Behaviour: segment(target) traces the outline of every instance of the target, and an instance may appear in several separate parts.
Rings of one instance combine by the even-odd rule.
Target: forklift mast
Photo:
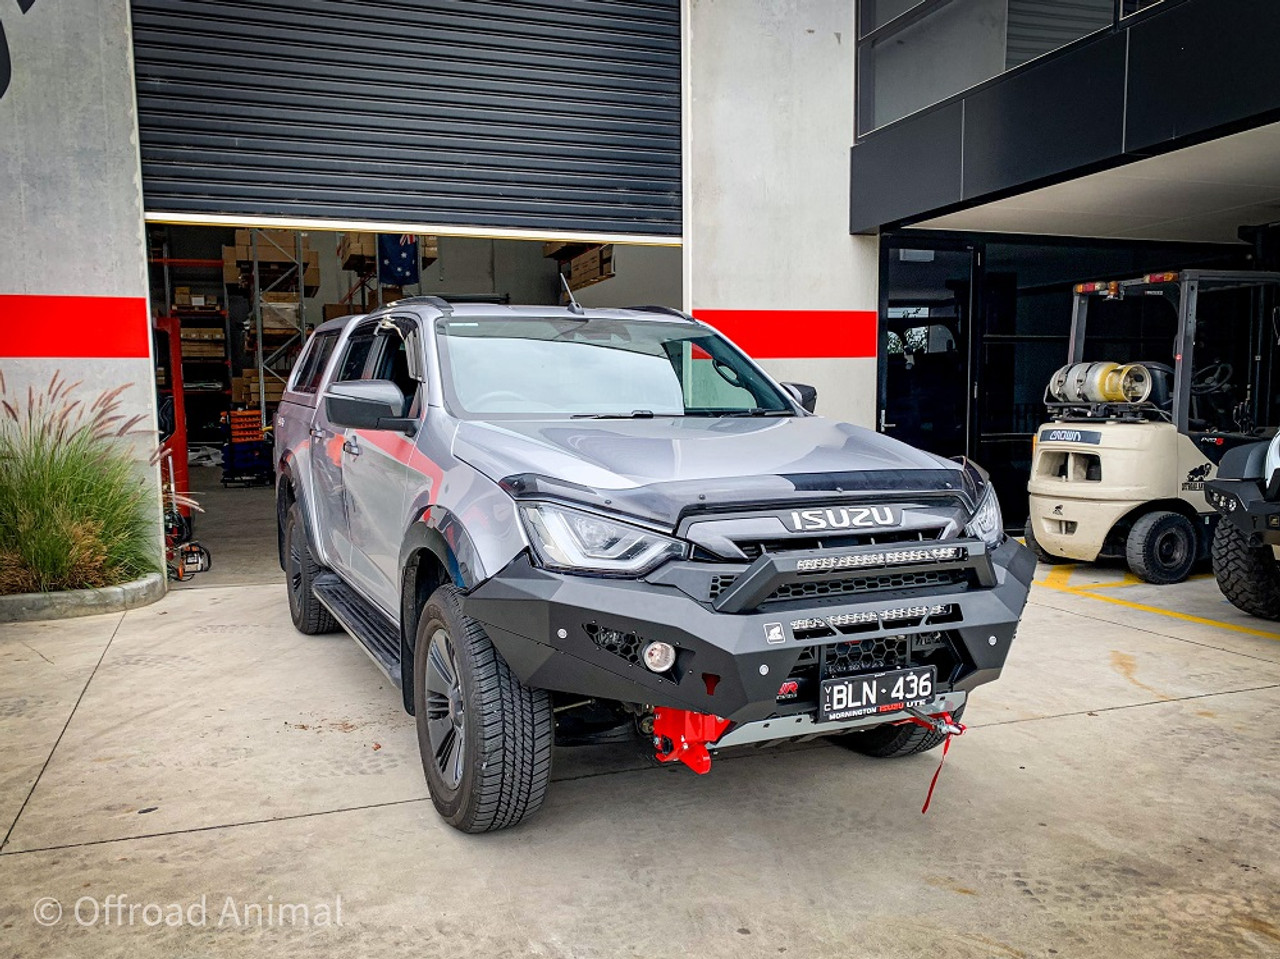
[[[1247,322],[1242,324],[1240,332],[1249,338],[1248,353],[1250,360],[1245,402],[1252,424],[1263,427],[1276,426],[1280,373],[1276,369],[1280,346],[1280,272],[1203,270],[1185,270],[1178,272],[1155,273],[1128,280],[1086,283],[1075,286],[1068,364],[1083,364],[1091,303],[1135,296],[1157,296],[1166,300],[1176,312],[1177,322],[1173,351],[1174,371],[1172,419],[1180,433],[1188,434],[1224,431],[1196,429],[1192,419],[1193,385],[1198,370],[1196,355],[1201,298],[1205,294],[1234,290],[1250,290],[1250,310]],[[1280,254],[1280,239],[1275,244]]]

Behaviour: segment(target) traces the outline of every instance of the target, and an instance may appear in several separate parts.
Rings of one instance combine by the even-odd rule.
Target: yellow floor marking
[[[1042,583],[1050,588],[1064,590],[1070,590],[1069,581],[1072,573],[1076,567],[1072,564],[1058,565],[1051,567]]]
[[[1121,580],[1076,586],[1074,589],[1087,590],[1118,588],[1124,588],[1142,583],[1141,579],[1131,572],[1125,571]]]
[[[1243,626],[1134,602],[1109,595],[1093,592],[1100,589],[1121,588],[1142,584],[1141,580],[1131,572],[1126,571],[1121,581],[1115,582],[1076,586],[1069,585],[1072,574],[1077,568],[1077,563],[1050,566],[1044,579],[1034,580],[1035,584],[1061,592],[1111,603],[1124,607],[1190,622],[1280,641],[1280,633]],[[1209,574],[1198,574],[1188,579],[1196,580],[1209,578]]]
[[[1040,584],[1048,588],[1073,595],[1080,596],[1110,603],[1135,610],[1161,615],[1188,622],[1215,627],[1241,633],[1280,641],[1280,633],[1257,629],[1130,601],[1095,591],[1086,587],[1073,587],[1067,584],[1072,566],[1059,566],[1053,568]],[[1065,571],[1065,575],[1054,576],[1061,571]]]

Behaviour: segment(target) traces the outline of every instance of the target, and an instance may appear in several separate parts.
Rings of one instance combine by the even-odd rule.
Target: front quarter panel
[[[413,551],[427,546],[441,559],[456,587],[469,590],[489,578],[528,547],[512,499],[494,482],[452,454],[451,447],[457,423],[443,410],[432,408],[409,463],[413,470],[429,478],[409,496],[408,522],[401,559],[402,569]]]

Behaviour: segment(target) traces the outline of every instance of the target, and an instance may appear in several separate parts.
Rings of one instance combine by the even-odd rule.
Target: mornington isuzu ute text
[[[293,622],[304,634],[346,629],[402,690],[404,707],[414,715],[429,792],[439,813],[459,830],[478,832],[514,825],[538,809],[548,785],[554,746],[645,737],[660,760],[707,772],[714,749],[827,735],[866,755],[895,758],[933,748],[954,730],[972,689],[999,676],[1015,634],[1035,566],[1031,553],[1005,536],[995,491],[979,467],[926,454],[877,433],[815,416],[813,388],[775,382],[713,328],[666,308],[604,309],[454,305],[435,297],[413,297],[369,315],[329,321],[314,332],[290,379],[275,424],[280,552]]]

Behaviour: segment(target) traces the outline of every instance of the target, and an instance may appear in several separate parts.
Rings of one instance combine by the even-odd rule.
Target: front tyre
[[[868,730],[851,732],[831,738],[836,744],[873,758],[900,758],[931,750],[944,742],[946,735],[908,721],[900,725],[891,724],[874,727]],[[958,723],[964,711],[963,704],[952,716],[953,721]]]
[[[1223,520],[1218,524],[1212,546],[1212,564],[1216,580],[1223,595],[1237,608],[1251,615],[1270,620],[1280,620],[1280,563],[1269,546],[1251,547],[1246,534],[1229,521]]]
[[[1168,511],[1155,511],[1142,516],[1133,524],[1126,541],[1126,560],[1132,572],[1144,581],[1157,585],[1167,585],[1182,582],[1190,573],[1197,556],[1197,532],[1189,519],[1179,513]]]
[[[313,580],[323,571],[311,552],[299,507],[295,502],[289,509],[285,520],[284,539],[285,571],[290,613],[293,624],[302,633],[312,635],[335,632],[340,628],[332,615],[312,593]]]
[[[540,808],[549,782],[554,741],[554,721],[549,693],[524,686],[506,664],[479,624],[463,615],[458,590],[449,584],[436,590],[428,600],[419,619],[414,656],[413,689],[418,739],[425,775],[434,807],[449,824],[464,832],[477,833],[515,826]]]

